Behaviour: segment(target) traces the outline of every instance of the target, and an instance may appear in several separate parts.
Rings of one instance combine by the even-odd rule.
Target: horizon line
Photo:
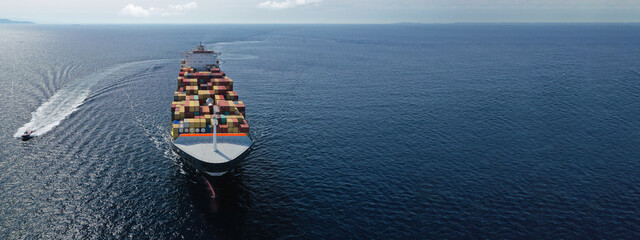
[[[40,23],[31,21],[27,21],[30,23],[12,23],[0,24],[3,25],[28,25],[32,24],[45,25],[223,25],[227,24],[232,25],[395,25],[436,25],[459,24],[640,24],[640,21],[498,21],[456,22],[411,22],[403,21],[399,22],[375,23],[351,23],[347,22],[325,23],[307,23],[303,22],[299,23],[289,22],[277,22],[267,23],[263,22],[255,23],[245,23],[239,22],[235,23],[231,22],[227,23],[168,23],[161,22],[153,23],[123,22],[99,22],[77,23]]]

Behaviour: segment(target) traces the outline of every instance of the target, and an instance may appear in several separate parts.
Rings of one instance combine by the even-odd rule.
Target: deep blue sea
[[[510,239],[640,239],[640,24],[443,24],[439,25],[0,25],[0,37],[0,239]],[[183,169],[179,158],[170,149],[170,108],[182,53],[200,42],[221,53],[221,67],[235,83],[257,144],[245,163],[229,175],[211,180],[218,198],[212,200],[199,179]],[[25,142],[14,137],[25,128],[38,128],[38,137]]]

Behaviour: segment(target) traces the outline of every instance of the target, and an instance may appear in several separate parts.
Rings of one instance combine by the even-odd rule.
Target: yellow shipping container
[[[226,118],[229,119],[238,119],[240,121],[244,119],[243,115],[239,114],[234,114],[232,115],[226,115]]]
[[[178,98],[177,99],[177,101],[184,101],[186,96],[187,95],[180,93],[182,92],[175,92],[174,95],[174,97]],[[177,103],[175,102],[171,103],[173,104]]]
[[[178,137],[179,135],[179,124],[172,124],[171,134],[174,139]]]
[[[199,89],[198,94],[199,99],[205,99],[205,100],[209,98],[210,98],[210,94],[209,90],[200,90]]]

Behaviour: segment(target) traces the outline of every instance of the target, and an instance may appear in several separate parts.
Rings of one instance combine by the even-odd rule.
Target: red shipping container
[[[218,104],[219,107],[221,112],[228,112],[230,111],[230,107],[228,103],[229,102],[223,101],[219,101]]]
[[[242,133],[248,133],[249,131],[249,125],[246,123],[247,122],[243,120],[243,124],[240,124],[239,131]]]

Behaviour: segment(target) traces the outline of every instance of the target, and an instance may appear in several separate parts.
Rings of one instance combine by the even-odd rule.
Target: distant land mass
[[[423,23],[413,22],[397,22],[399,23],[394,23],[392,24],[399,25],[423,25]]]
[[[25,21],[15,21],[7,19],[0,19],[0,24],[33,24],[33,22]]]

